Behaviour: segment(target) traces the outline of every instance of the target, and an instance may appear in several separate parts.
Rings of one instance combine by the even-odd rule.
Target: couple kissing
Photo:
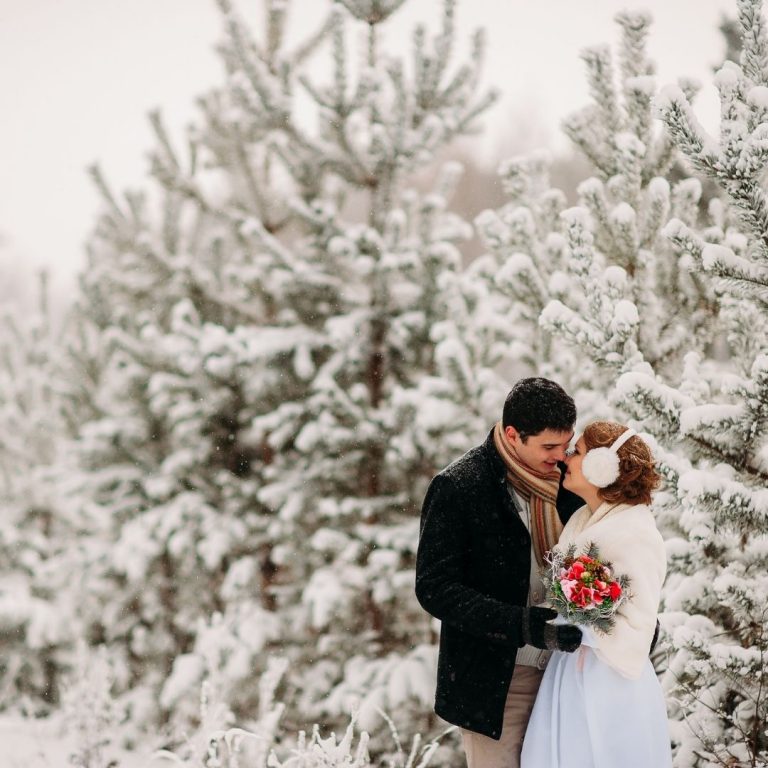
[[[643,438],[624,425],[605,421],[588,424],[570,451],[576,419],[575,402],[557,383],[540,377],[518,380],[505,400],[502,417],[483,442],[437,474],[430,483],[422,508],[416,575],[416,595],[424,610],[441,621],[435,712],[459,728],[469,768],[664,768],[672,765],[665,702],[649,654],[658,633],[657,611],[666,570],[665,548],[650,508],[652,491],[660,484],[651,452]],[[606,579],[616,574],[610,589]]]

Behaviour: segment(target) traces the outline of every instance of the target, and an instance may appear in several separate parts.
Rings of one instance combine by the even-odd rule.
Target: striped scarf
[[[507,479],[517,493],[527,501],[530,507],[531,531],[535,555],[539,566],[544,566],[544,556],[557,542],[563,527],[558,514],[556,504],[560,479],[560,471],[556,468],[547,473],[536,472],[522,463],[507,440],[502,424],[498,422],[494,429],[494,444],[507,469]]]

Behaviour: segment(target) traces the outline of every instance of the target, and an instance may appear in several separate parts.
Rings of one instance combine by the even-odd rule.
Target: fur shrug
[[[604,503],[592,513],[587,505],[578,510],[570,519],[563,530],[556,548],[564,552],[570,544],[574,544],[578,553],[584,553],[591,543],[597,544],[601,561],[611,563],[615,576],[626,575],[630,578],[629,599],[623,602],[617,611],[615,627],[608,633],[596,633],[597,645],[595,651],[599,658],[627,678],[635,679],[639,677],[648,657],[648,652],[654,633],[661,589],[666,573],[666,559],[664,543],[649,507],[645,505],[614,504]]]

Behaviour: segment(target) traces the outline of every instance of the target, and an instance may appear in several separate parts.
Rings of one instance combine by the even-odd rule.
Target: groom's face
[[[530,435],[524,440],[514,427],[508,426],[505,431],[507,437],[518,458],[531,469],[538,472],[549,472],[556,468],[557,463],[565,460],[566,452],[574,435],[573,430],[563,432],[547,429],[535,435]]]

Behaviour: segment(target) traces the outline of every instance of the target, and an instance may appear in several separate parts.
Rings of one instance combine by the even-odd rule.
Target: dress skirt
[[[646,662],[640,677],[634,680],[625,678],[597,657],[590,646],[596,645],[594,635],[589,628],[583,628],[584,644],[574,653],[555,652],[550,659],[536,699],[522,749],[521,768],[672,768],[672,759],[666,709],[661,687],[650,660]]]

